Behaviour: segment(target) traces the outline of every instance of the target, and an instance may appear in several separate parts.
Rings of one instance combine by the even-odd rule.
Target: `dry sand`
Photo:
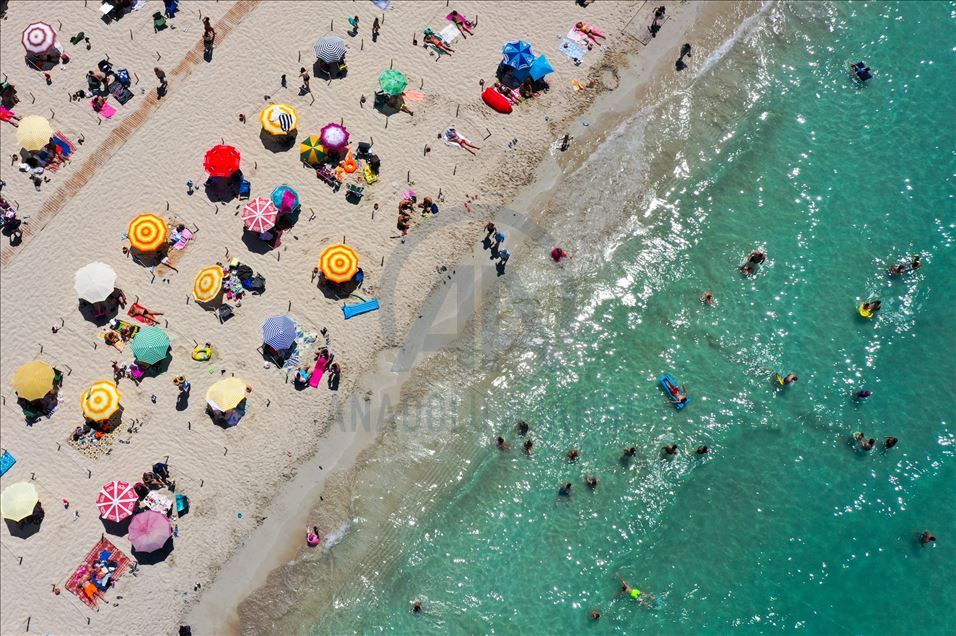
[[[375,353],[401,344],[429,293],[481,235],[492,206],[503,203],[533,176],[536,163],[565,131],[563,122],[584,109],[600,89],[573,92],[571,79],[615,86],[616,64],[643,45],[624,31],[644,31],[652,6],[641,2],[595,2],[584,11],[571,2],[455,3],[454,9],[480,20],[474,36],[454,42],[455,54],[438,59],[410,41],[428,25],[437,31],[446,26],[444,2],[395,2],[386,15],[378,42],[370,42],[371,22],[380,12],[369,2],[185,2],[171,29],[154,34],[150,14],[163,6],[154,1],[110,26],[101,23],[96,2],[13,2],[1,27],[2,70],[21,93],[17,114],[52,116],[53,126],[74,140],[84,137],[71,164],[52,176],[39,193],[8,161],[18,149],[13,126],[1,126],[3,197],[16,203],[28,222],[23,246],[1,248],[2,445],[19,459],[2,484],[34,478],[48,514],[39,532],[24,541],[0,530],[0,632],[69,633],[169,633],[227,562],[228,581],[215,585],[208,608],[224,621],[244,593],[254,588],[289,549],[290,528],[271,516],[312,502],[322,484],[308,468],[309,482],[280,490],[307,458],[325,474],[348,467],[376,433],[332,428],[333,416],[365,372],[387,363]],[[130,361],[132,355],[94,346],[97,328],[80,317],[72,284],[75,269],[100,259],[117,269],[118,286],[167,318],[173,356],[168,372],[139,386],[123,380],[124,442],[94,461],[62,442],[82,420],[78,396],[93,380],[111,377],[110,360]],[[132,481],[166,455],[179,490],[189,495],[193,511],[178,522],[179,536],[168,559],[123,577],[95,613],[68,593],[53,595],[104,531],[93,502],[101,485],[113,479]],[[297,149],[273,154],[260,140],[258,112],[267,101],[285,101],[299,109],[299,140],[328,123],[343,120],[354,142],[372,139],[383,164],[381,180],[368,187],[361,205],[350,205],[299,164]],[[304,206],[300,221],[274,253],[251,254],[242,242],[236,202],[211,204],[201,192],[187,196],[185,181],[203,182],[202,156],[221,139],[238,147],[253,196],[266,196],[281,182],[297,188]],[[256,351],[263,319],[288,312],[308,330],[327,328],[344,378],[337,396],[325,388],[294,392],[279,369],[264,368]],[[555,66],[550,92],[503,117],[481,103],[479,79],[492,81],[503,41],[519,37],[528,39]],[[223,258],[226,250],[267,277],[267,293],[246,299],[225,325],[187,299],[196,271]],[[357,249],[366,273],[366,295],[381,298],[383,310],[344,322],[339,305],[314,286],[310,274],[322,247],[343,239]],[[171,270],[153,274],[121,254],[128,220],[149,211],[200,227],[195,239]],[[58,412],[30,427],[25,426],[8,381],[17,366],[38,358],[68,372]],[[84,73],[107,54],[115,66],[136,73],[135,96],[112,120],[99,121],[86,101],[70,102],[67,94],[85,87]],[[411,187],[420,196],[443,194],[442,224],[413,252],[405,251],[394,226],[400,194]],[[254,387],[247,417],[234,429],[220,430],[203,414],[205,390],[223,373],[239,375]],[[52,70],[52,87],[24,64],[19,32],[38,18],[57,26],[71,63]],[[348,77],[328,83],[312,78],[312,95],[299,95],[298,69],[313,62],[312,44],[330,28],[350,44]],[[388,119],[371,107],[378,74],[391,65],[405,72],[424,100],[410,103],[415,115],[397,114]],[[658,51],[644,72],[665,69],[699,13],[696,5],[667,3],[673,17],[647,50]],[[588,53],[582,66],[575,66],[556,49],[561,37],[581,17],[609,33],[608,46]],[[477,157],[446,145],[435,137],[450,125],[482,147]],[[201,14],[213,19],[218,41],[211,64],[201,60]],[[194,385],[188,410],[176,411],[172,377],[184,373]],[[195,342],[208,340],[218,352],[212,363],[196,363],[188,356]],[[246,540],[265,547],[257,561],[227,561]],[[152,67],[160,65],[170,80],[168,95],[158,100]],[[270,543],[252,529],[272,523],[282,543]],[[82,29],[91,40],[92,50],[69,44],[69,37]],[[360,15],[359,36],[347,37],[346,16]],[[118,548],[130,553],[125,537],[112,537]],[[478,196],[474,214],[461,205]],[[210,619],[206,628],[221,629],[226,624]],[[429,231],[427,219],[411,233]]]

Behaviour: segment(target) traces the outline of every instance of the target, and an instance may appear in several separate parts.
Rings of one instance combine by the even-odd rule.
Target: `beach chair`
[[[156,12],[152,15],[154,30],[154,32],[157,32],[166,28],[167,28],[167,19],[162,12]]]
[[[247,180],[243,179],[239,185],[238,196],[239,200],[246,200],[250,198],[251,188],[251,183]]]
[[[317,177],[331,187],[336,191],[340,188],[341,184],[335,176],[332,170],[328,166],[322,165],[316,171]]]
[[[364,187],[353,184],[348,184],[347,187],[346,199],[354,204],[358,204],[361,200],[364,194]]]
[[[224,303],[217,308],[216,312],[219,320],[221,324],[229,319],[234,316],[234,312],[231,306]]]
[[[165,15],[169,18],[173,18],[179,9],[179,4],[178,0],[164,0],[165,10]]]

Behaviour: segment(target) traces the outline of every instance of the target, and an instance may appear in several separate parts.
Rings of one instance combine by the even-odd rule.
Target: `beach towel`
[[[185,229],[179,233],[179,237],[177,241],[173,244],[172,248],[175,250],[181,250],[186,247],[193,236],[193,233],[189,229]]]
[[[65,587],[87,605],[95,610],[98,597],[102,597],[102,592],[96,585],[89,582],[84,582],[86,575],[91,574],[95,575],[94,568],[94,562],[104,560],[116,563],[115,569],[109,576],[110,581],[113,585],[130,566],[131,560],[106,538],[101,538],[86,556],[82,563],[70,576]]]
[[[62,132],[56,131],[52,139],[57,146],[61,155],[65,157],[69,157],[71,153],[75,150],[75,146],[70,142]]]
[[[457,22],[455,17],[452,13],[446,14],[446,19],[456,25],[463,24],[466,28],[471,29],[476,28],[476,24],[472,22],[459,13]]]
[[[380,308],[378,299],[372,299],[361,303],[350,305],[343,305],[342,309],[346,321],[352,317],[377,310]]]
[[[559,45],[559,51],[578,64],[582,62],[587,51],[587,49],[576,41],[569,38],[564,38]]]
[[[103,105],[99,111],[96,110],[91,99],[90,104],[94,111],[98,113],[101,116],[108,119],[117,113],[116,109],[107,102]]]
[[[470,140],[457,133],[457,131],[453,128],[450,128],[445,131],[443,135],[443,139],[447,145],[453,146],[461,148],[461,144],[457,141],[452,140],[455,136],[457,134],[457,137],[466,142],[470,144]]]
[[[0,459],[0,476],[3,476],[16,462],[16,460],[12,454],[8,451],[4,451]]]
[[[451,45],[453,42],[461,33],[457,26],[454,24],[448,24],[441,32],[437,34],[446,44]]]
[[[310,377],[309,386],[313,388],[317,388],[320,382],[325,370],[329,363],[328,358],[319,357]]]
[[[152,325],[157,324],[157,321],[153,319],[146,316],[140,315],[135,315],[135,316],[131,313],[136,309],[140,309],[144,311],[148,311],[144,306],[135,303],[131,305],[128,311],[128,315],[138,321],[144,323],[148,325]]]

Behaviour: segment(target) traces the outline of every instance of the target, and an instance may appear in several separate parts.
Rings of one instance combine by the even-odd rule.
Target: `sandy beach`
[[[348,520],[348,482],[380,430],[356,425],[356,407],[374,424],[385,420],[411,368],[432,354],[417,326],[452,340],[475,306],[427,304],[435,289],[449,283],[459,263],[468,263],[489,219],[507,227],[506,206],[532,218],[547,211],[547,184],[582,160],[620,114],[659,92],[677,90],[694,75],[672,70],[682,42],[694,41],[693,71],[728,35],[708,32],[717,12],[748,13],[738,5],[666,4],[669,17],[655,40],[645,36],[654,6],[650,3],[600,1],[584,9],[571,2],[455,3],[451,8],[478,21],[472,36],[455,38],[452,55],[439,57],[421,46],[423,29],[449,26],[445,3],[394,2],[384,13],[371,2],[184,2],[168,27],[155,33],[151,14],[164,7],[156,1],[105,25],[95,4],[10,2],[2,27],[3,79],[16,85],[21,101],[13,110],[20,116],[40,114],[75,144],[73,158],[38,188],[8,160],[19,149],[14,126],[1,126],[3,198],[15,204],[24,222],[22,244],[1,246],[2,445],[18,459],[2,483],[33,482],[47,513],[39,530],[24,540],[2,529],[0,632],[172,633],[185,622],[199,634],[241,630],[236,606],[302,548],[302,529],[318,522],[326,533],[339,531]],[[93,381],[112,378],[111,362],[131,363],[131,350],[117,351],[96,338],[100,328],[80,316],[73,284],[73,272],[94,260],[111,264],[127,297],[159,312],[171,342],[171,361],[163,373],[137,384],[122,378],[122,425],[105,447],[84,453],[66,441],[83,420],[79,398]],[[167,462],[178,493],[189,495],[190,513],[177,520],[173,552],[122,576],[93,610],[61,587],[105,531],[94,503],[102,484],[118,479],[134,482],[156,462]],[[188,195],[186,181],[204,182],[203,153],[221,141],[239,148],[253,197],[266,196],[280,183],[296,188],[303,205],[299,220],[275,250],[250,250],[242,239],[241,201],[211,202],[201,189]],[[369,141],[382,162],[381,174],[355,206],[320,180],[299,161],[298,143],[327,124],[342,122],[353,143]],[[294,391],[287,371],[265,363],[258,351],[263,320],[285,313],[332,351],[343,369],[340,388]],[[480,100],[482,88],[493,83],[503,43],[523,37],[551,60],[550,91],[518,104],[510,115],[496,114]],[[201,268],[235,258],[265,276],[265,294],[246,297],[225,324],[190,299],[194,276]],[[381,300],[382,310],[344,321],[341,305],[318,288],[312,272],[323,248],[342,241],[355,248],[365,275],[361,295]],[[170,268],[147,269],[122,253],[128,222],[145,211],[198,229]],[[33,360],[45,361],[66,374],[55,413],[27,427],[9,381],[19,366]],[[84,88],[86,72],[107,56],[114,67],[130,69],[133,97],[110,120],[97,116],[86,100],[70,101],[69,94]],[[36,19],[54,25],[70,61],[52,68],[50,82],[24,63],[20,32]],[[246,415],[236,428],[219,428],[205,413],[205,392],[216,380],[234,375],[252,387]],[[328,81],[312,76],[309,92],[300,91],[299,68],[313,69],[313,43],[328,32],[339,34],[348,45],[348,76]],[[277,151],[262,139],[258,112],[270,102],[286,102],[298,110],[298,139],[290,149]],[[407,74],[411,114],[386,115],[372,106],[380,72],[393,67]],[[608,34],[577,66],[558,49],[562,39],[581,18]],[[437,200],[439,217],[415,217],[407,240],[396,229],[397,206],[406,190]],[[218,35],[210,62],[203,59],[201,17],[209,17]],[[440,140],[450,126],[482,148],[474,155]],[[172,379],[182,374],[192,383],[192,395],[184,408]],[[203,364],[190,359],[195,344],[209,341],[216,354]],[[156,66],[169,78],[166,94],[157,95]],[[489,285],[498,277],[488,263],[476,286]],[[119,550],[131,554],[128,538],[106,533]],[[567,154],[554,151],[566,132],[575,136]],[[80,30],[90,39],[90,46],[68,42]],[[357,35],[347,35],[351,15],[360,17]],[[320,496],[330,502],[318,516],[312,508]],[[370,24],[378,17],[381,33],[373,43]],[[518,250],[505,275],[521,268]],[[520,245],[520,231],[507,246]]]

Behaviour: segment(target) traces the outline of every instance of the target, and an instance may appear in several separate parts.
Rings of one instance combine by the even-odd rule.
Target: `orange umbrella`
[[[194,285],[193,294],[195,299],[200,302],[207,302],[216,298],[221,291],[224,275],[222,268],[218,265],[214,265],[203,269],[199,272],[194,280]]]
[[[166,244],[168,228],[164,220],[153,214],[141,214],[131,221],[128,228],[128,236],[133,249],[143,252],[155,252]]]
[[[336,244],[325,248],[320,257],[319,268],[327,280],[337,283],[341,283],[351,280],[358,271],[358,257],[353,248],[344,244]]]

